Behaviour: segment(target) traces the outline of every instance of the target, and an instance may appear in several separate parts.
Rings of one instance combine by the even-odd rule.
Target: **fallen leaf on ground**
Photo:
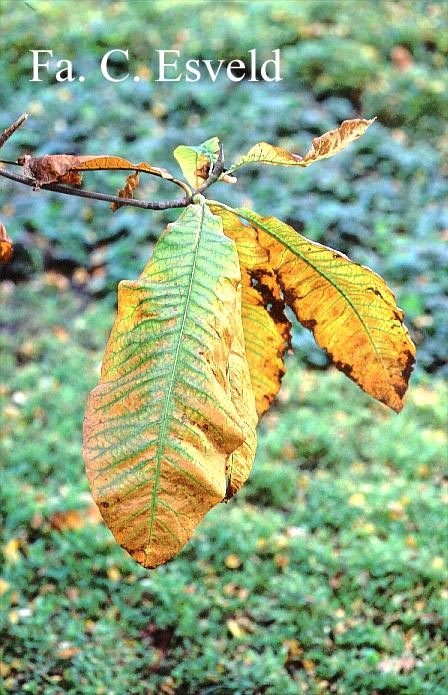
[[[79,510],[65,510],[67,511],[55,512],[50,518],[50,526],[57,531],[72,530],[77,530],[83,528],[85,524],[85,520]]]

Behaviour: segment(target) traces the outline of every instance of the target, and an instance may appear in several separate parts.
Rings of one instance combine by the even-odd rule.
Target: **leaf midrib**
[[[157,501],[157,495],[159,487],[161,464],[166,442],[166,437],[168,426],[168,415],[171,404],[172,393],[178,366],[180,349],[189,310],[190,300],[196,269],[199,247],[204,215],[204,205],[201,208],[201,216],[198,228],[188,288],[184,304],[182,319],[175,350],[172,368],[169,380],[168,391],[161,417],[157,449],[156,454],[156,465],[154,475],[154,483],[150,506],[151,512],[149,527],[149,536],[147,545],[145,551],[147,552],[150,546],[152,537]]]

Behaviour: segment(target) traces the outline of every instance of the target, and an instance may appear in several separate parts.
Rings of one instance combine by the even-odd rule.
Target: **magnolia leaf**
[[[161,167],[154,167],[145,162],[134,164],[123,158],[112,156],[78,156],[62,154],[55,155],[45,155],[41,157],[33,157],[26,155],[17,161],[23,166],[23,174],[34,179],[37,187],[54,182],[81,183],[81,176],[76,180],[67,179],[67,175],[73,172],[99,170],[133,170],[152,174],[167,180],[175,180],[173,176],[165,169]]]
[[[237,213],[256,227],[260,244],[268,250],[270,262],[277,275],[287,303],[294,311],[299,321],[312,331],[319,346],[326,350],[332,362],[369,394],[398,412],[402,409],[404,396],[414,361],[415,348],[403,323],[404,314],[396,305],[394,296],[381,277],[369,269],[353,262],[343,254],[305,238],[288,225],[273,217],[261,217],[248,209],[237,209]]]
[[[248,425],[248,433],[244,443],[230,454],[226,468],[227,487],[226,494],[226,500],[233,496],[242,486],[249,476],[255,456],[257,440],[255,431],[258,421],[255,399],[251,384],[251,380],[244,343],[243,324],[238,319],[235,333],[230,352],[228,374],[231,398],[237,412],[242,421]],[[237,305],[237,313],[241,317],[241,285],[238,290]]]
[[[221,217],[225,234],[235,241],[240,263],[242,282],[242,316],[245,347],[258,416],[261,417],[267,410],[278,393],[285,370],[284,355],[290,344],[290,335],[291,325],[284,312],[285,306],[275,275],[269,264],[268,252],[258,242],[257,231],[252,227],[242,223],[235,213],[216,205],[212,207],[213,212]]]
[[[5,264],[9,262],[12,257],[13,253],[13,243],[6,230],[5,226],[0,222],[0,264]]]
[[[122,189],[118,189],[118,196],[122,198],[133,198],[133,192],[139,183],[139,175],[137,171],[128,176],[126,179],[125,185]],[[112,202],[110,207],[114,212],[124,205],[120,203]]]
[[[118,314],[107,346],[99,385],[90,393],[84,425],[84,458],[92,492],[104,518],[120,544],[143,566],[154,567],[167,561],[184,546],[205,514],[225,497],[226,491],[226,468],[230,454],[250,437],[253,429],[252,420],[232,403],[229,369],[234,361],[230,356],[232,345],[241,328],[238,300],[240,273],[235,244],[223,234],[221,221],[204,204],[190,205],[159,240],[149,263],[137,281],[119,283]]]
[[[360,119],[346,120],[337,128],[313,139],[311,147],[304,157],[290,152],[284,149],[265,142],[257,143],[229,169],[228,174],[244,165],[254,163],[259,163],[275,165],[297,166],[306,167],[315,162],[334,155],[338,153],[362,135],[376,119]]]
[[[186,182],[196,190],[204,183],[217,159],[219,154],[219,140],[216,136],[197,146],[190,146],[182,145],[175,148],[173,154],[180,166]]]

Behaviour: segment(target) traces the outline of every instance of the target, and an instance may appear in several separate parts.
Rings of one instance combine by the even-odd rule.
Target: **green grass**
[[[96,381],[106,338],[113,319],[112,299],[89,303],[60,276],[43,275],[27,285],[4,284],[1,298],[2,318],[6,327],[2,343],[3,454],[7,465],[2,477],[4,566],[1,574],[3,654],[0,658],[4,692],[59,694],[136,693],[199,694],[394,693],[443,695],[448,685],[443,661],[448,656],[443,640],[446,617],[447,558],[444,553],[448,491],[443,477],[446,441],[443,430],[446,402],[443,384],[415,376],[403,411],[398,417],[373,401],[338,372],[307,372],[292,357],[278,403],[261,424],[257,461],[247,486],[233,501],[212,511],[183,552],[166,566],[150,572],[133,563],[91,511],[91,500],[80,454],[82,418],[87,394]],[[73,527],[59,531],[54,514],[79,509]]]

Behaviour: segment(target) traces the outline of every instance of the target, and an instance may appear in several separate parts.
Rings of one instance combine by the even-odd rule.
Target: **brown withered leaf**
[[[337,128],[313,139],[311,147],[305,156],[294,154],[284,149],[265,142],[257,143],[228,170],[229,173],[247,164],[258,163],[274,165],[307,167],[314,162],[330,157],[338,153],[362,135],[376,119],[358,119],[346,120]]]
[[[154,167],[145,162],[134,164],[123,158],[112,156],[79,156],[63,154],[56,155],[45,155],[41,157],[33,157],[26,155],[17,161],[23,166],[23,173],[36,181],[36,186],[62,181],[67,175],[73,172],[101,170],[132,170],[152,174],[167,180],[175,179],[164,167]],[[80,184],[80,179],[73,181]]]
[[[84,424],[83,453],[92,493],[106,522],[121,545],[140,563],[147,567],[154,567],[167,561],[185,545],[206,513],[225,498],[226,491],[226,467],[230,454],[251,438],[251,418],[237,410],[233,402],[228,370],[237,375],[239,367],[230,356],[234,336],[241,330],[237,299],[241,277],[235,244],[224,235],[220,218],[213,215],[203,203],[189,206],[159,240],[149,263],[137,281],[120,283],[117,316],[103,362],[100,384],[90,393]],[[234,355],[241,355],[240,349],[233,345]]]
[[[37,187],[47,183],[59,182],[70,174],[77,164],[80,164],[82,160],[86,158],[69,155],[61,154],[59,155],[46,155],[39,157],[34,157],[27,155],[18,159],[18,163],[22,165],[24,175],[35,180]]]
[[[257,228],[259,243],[268,251],[270,262],[277,276],[287,302],[303,325],[311,330],[319,346],[325,350],[334,364],[369,394],[398,412],[402,409],[403,399],[414,362],[415,348],[403,323],[404,313],[396,306],[395,297],[382,278],[368,268],[354,263],[343,254],[305,238],[288,225],[273,217],[261,217],[248,209],[237,209],[237,213]]]
[[[6,230],[5,226],[0,222],[0,264],[4,264],[8,263],[11,259],[13,254],[13,243]]]
[[[225,234],[236,242],[242,278],[242,317],[245,348],[258,416],[261,417],[268,409],[279,391],[282,378],[285,372],[284,359],[285,352],[290,345],[291,335],[291,325],[284,312],[285,306],[275,275],[269,264],[268,252],[259,244],[257,231],[253,227],[243,224],[235,214],[217,205],[211,207],[213,213],[221,217]]]
[[[118,196],[122,198],[133,198],[133,192],[139,183],[139,175],[137,171],[127,177],[124,188],[118,189]],[[112,202],[110,207],[114,212],[123,206],[121,203]]]

